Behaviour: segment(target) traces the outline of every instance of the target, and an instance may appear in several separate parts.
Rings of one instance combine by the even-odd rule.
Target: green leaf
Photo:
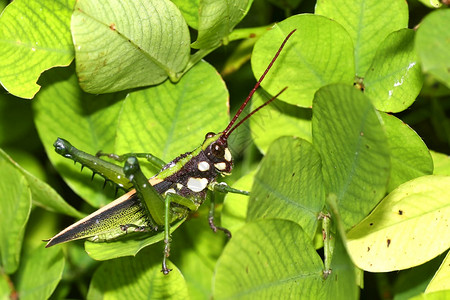
[[[246,224],[242,229],[235,233],[233,237],[227,245],[216,266],[216,273],[214,281],[214,299],[246,298],[259,299],[264,298],[269,299],[281,295],[285,298],[295,297],[302,298],[316,294],[322,283],[321,277],[323,265],[318,255],[312,245],[309,238],[303,231],[299,225],[290,221],[289,220],[260,220],[256,222]]]
[[[352,41],[344,28],[336,22],[321,16],[304,14],[291,17],[277,24],[257,41],[252,56],[252,66],[255,76],[259,78],[267,67],[285,38],[293,29],[297,29],[287,43],[284,49],[261,85],[268,92],[273,96],[287,86],[287,90],[279,97],[282,101],[304,107],[311,107],[312,100],[316,91],[321,87],[331,83],[343,83],[352,84],[354,79],[354,63]]]
[[[14,273],[17,269],[19,264],[20,256],[25,228],[30,213],[31,205],[31,192],[24,176],[2,156],[0,156],[0,192],[2,196],[2,201],[0,201],[0,244],[1,266],[5,273],[10,274]]]
[[[70,0],[43,1],[19,0],[10,3],[1,15],[0,20],[0,62],[0,83],[10,93],[22,98],[32,99],[41,87],[36,83],[41,73],[55,66],[68,66],[73,58],[73,49],[69,26],[73,6],[76,1]]]
[[[414,47],[414,31],[409,29],[402,29],[388,35],[384,41],[380,44],[372,63],[364,79],[365,94],[372,98],[374,106],[379,110],[389,112],[399,112],[404,110],[412,104],[419,93],[422,87],[423,82],[421,70],[418,64],[418,59]]]
[[[355,72],[357,76],[364,77],[374,58],[376,50],[389,33],[407,27],[408,23],[408,6],[406,2],[402,0],[383,1],[373,0],[338,0],[332,1],[318,0],[316,6],[315,13],[332,19],[342,25],[349,34],[354,46]]]
[[[130,93],[123,103],[118,120],[115,152],[119,153],[128,152],[150,152],[167,162],[171,161],[184,152],[191,151],[202,143],[207,132],[219,132],[224,130],[229,119],[227,112],[228,93],[221,78],[214,68],[205,62],[201,62],[194,67],[176,84],[167,82],[155,87]]]
[[[254,141],[259,150],[263,153],[266,153],[269,146],[277,139],[282,136],[294,136],[302,138],[308,141],[312,141],[311,122],[311,109],[303,108],[280,101],[276,100],[273,103],[266,107],[250,118],[251,133]],[[266,101],[270,99],[270,96],[260,88],[255,94],[252,99],[252,110],[261,105]]]
[[[445,154],[433,151],[430,151],[432,158],[433,158],[434,168],[433,174],[436,175],[446,175],[450,176],[450,156],[449,156]]]
[[[66,214],[71,216],[81,218],[85,215],[79,212],[63,200],[60,195],[47,184],[34,176],[19,165],[8,156],[4,151],[0,149],[0,156],[4,161],[8,162],[19,171],[23,175],[26,180],[31,192],[32,200],[34,204],[42,207],[50,211],[54,211]]]
[[[238,24],[247,13],[253,1],[254,0],[229,0],[225,1],[205,0],[200,0],[198,26],[198,39],[192,44],[192,48],[199,49],[206,49],[218,47],[222,42],[222,40],[228,36],[236,25]]]
[[[441,9],[433,12],[426,16],[421,25],[417,31],[417,35],[415,42],[416,50],[420,58],[423,71],[431,74],[434,76],[448,87],[450,87],[450,50],[450,34],[448,29],[450,25],[450,9]]]
[[[108,260],[120,257],[129,256],[134,256],[145,247],[159,242],[164,239],[164,232],[162,231],[152,235],[144,233],[131,233],[119,239],[104,243],[85,241],[85,249],[89,256],[96,260]],[[172,225],[170,231],[173,232],[186,220],[184,219]],[[161,252],[161,262],[162,260],[162,250]]]
[[[188,293],[186,283],[180,271],[172,264],[169,265],[174,270],[168,275],[163,275],[161,271],[160,256],[162,255],[161,251],[146,251],[133,258],[122,258],[106,262],[101,265],[94,274],[89,289],[87,299],[129,299],[130,295],[133,299],[187,299]]]
[[[417,178],[401,185],[387,196],[366,219],[347,233],[347,247],[355,264],[361,269],[372,272],[386,272],[414,267],[423,263],[437,256],[450,247],[450,238],[448,234],[450,207],[450,192],[448,188],[450,184],[450,177],[430,175]]]
[[[441,265],[431,281],[428,285],[426,289],[425,293],[431,293],[440,290],[450,290],[450,252],[447,252],[446,258],[442,261]]]
[[[318,153],[309,142],[297,138],[283,137],[273,143],[261,163],[260,168],[255,177],[250,197],[247,220],[279,218],[293,221],[301,225],[305,233],[312,239],[318,225],[318,216],[325,203],[325,193],[321,170],[322,164]]]
[[[228,229],[232,233],[236,231],[240,228],[246,223],[247,217],[247,212],[249,201],[250,199],[248,195],[244,195],[235,193],[228,193],[225,195],[223,209],[220,216],[222,226]],[[231,187],[242,190],[250,191],[254,181],[254,177],[257,171],[253,171],[238,179]]]
[[[429,151],[422,139],[417,134],[417,133],[406,124],[392,115],[382,113],[381,116],[385,125],[385,132],[388,140],[391,162],[391,170],[387,189],[389,193],[398,186],[403,183],[418,177],[426,175],[431,175],[433,172],[433,162]]]
[[[189,59],[189,46],[190,40],[188,28],[178,8],[171,2],[167,0],[152,0],[146,1],[130,0],[125,2],[117,0],[107,2],[96,0],[79,0],[76,5],[71,24],[76,56],[76,67],[80,85],[85,91],[92,93],[102,93],[118,91],[131,88],[159,84],[169,77],[173,80],[177,80],[177,74],[183,70]]]
[[[312,121],[313,143],[315,147],[319,152],[322,159],[322,170],[327,191],[336,195],[339,210],[344,227],[348,229],[365,217],[383,197],[386,191],[390,167],[390,157],[388,143],[378,114],[367,97],[351,86],[333,85],[320,89],[316,94],[313,105],[313,116]]]
[[[28,253],[25,256],[18,275],[18,285],[17,290],[20,296],[20,299],[48,299],[55,289],[61,279],[65,262],[63,254],[60,248],[50,248],[38,247],[38,248]]]
[[[200,4],[200,0],[192,0],[188,1],[184,0],[172,0],[172,1],[178,8],[179,9],[188,25],[193,28],[196,29],[198,28],[199,8]]]
[[[40,137],[49,158],[52,163],[70,187],[92,206],[99,207],[108,203],[110,199],[102,188],[104,180],[98,176],[91,180],[92,172],[88,170],[80,173],[80,165],[75,165],[67,159],[54,152],[53,144],[58,137],[68,140],[76,147],[86,152],[94,154],[101,150],[108,152],[113,152],[115,132],[117,125],[117,120],[121,104],[119,100],[125,97],[124,93],[112,94],[96,96],[82,92],[78,85],[76,76],[68,69],[56,69],[49,72],[43,77],[44,87],[34,103],[35,117],[36,126]],[[114,191],[110,191],[110,196],[114,195]]]

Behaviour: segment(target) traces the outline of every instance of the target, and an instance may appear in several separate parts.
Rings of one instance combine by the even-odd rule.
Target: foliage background
[[[73,13],[74,1],[55,1],[44,4],[29,0],[1,1],[0,27],[0,81],[4,89],[0,95],[0,249],[1,259],[0,297],[25,299],[66,298],[185,298],[270,297],[276,295],[307,298],[370,298],[395,299],[444,297],[449,295],[449,159],[450,125],[448,121],[450,76],[449,9],[434,1],[358,1],[297,1],[231,1],[229,11],[211,1],[172,1],[154,13],[171,17],[170,34],[161,34],[162,45],[146,39],[159,37],[150,29],[163,25],[145,16],[153,1],[133,1],[143,6],[130,10],[111,0],[111,10],[99,8],[94,1],[79,1]],[[171,259],[175,270],[166,278],[159,272],[162,248],[161,242],[143,249],[135,256],[98,261],[118,256],[118,249],[106,245],[78,242],[46,249],[41,241],[113,199],[115,190],[87,172],[54,153],[51,145],[58,136],[68,139],[77,147],[93,154],[100,150],[119,153],[149,151],[168,161],[200,144],[206,132],[222,130],[229,120],[228,110],[235,112],[275,53],[287,31],[298,28],[290,42],[301,55],[294,55],[286,48],[253,99],[253,108],[285,86],[289,87],[277,102],[256,115],[234,135],[231,144],[236,162],[233,175],[225,180],[237,187],[252,190],[250,199],[227,194],[222,210],[222,223],[234,233],[231,242],[209,230],[206,219],[208,203],[174,233]],[[102,27],[84,16],[90,14],[99,19],[110,13],[118,21]],[[125,36],[136,36],[133,47],[109,34],[117,30]],[[331,212],[333,223],[328,228],[317,218],[320,212]],[[322,229],[331,231],[333,241],[321,241]],[[145,56],[150,53],[166,64],[152,64]],[[331,266],[331,276],[324,280],[321,271]],[[274,22],[281,22],[276,29],[266,33]],[[383,202],[365,220],[361,220],[372,211],[382,198]],[[370,247],[375,254],[372,258],[364,252]],[[196,14],[198,5],[203,6],[202,14]],[[133,248],[131,241],[123,251]],[[354,264],[367,272],[356,271]],[[148,174],[156,172],[147,165]],[[102,58],[112,59],[106,65]]]

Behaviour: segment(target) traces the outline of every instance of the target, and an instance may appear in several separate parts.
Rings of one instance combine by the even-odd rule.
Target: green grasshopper
[[[179,156],[166,165],[159,159],[148,153],[130,153],[122,155],[109,154],[100,152],[94,156],[77,149],[64,139],[58,138],[54,144],[55,151],[65,157],[80,163],[82,167],[86,167],[122,188],[131,190],[107,205],[63,230],[48,241],[46,247],[74,240],[87,238],[93,241],[108,241],[125,234],[130,230],[136,232],[144,232],[157,231],[159,227],[163,226],[164,232],[164,254],[162,264],[162,273],[167,274],[172,270],[167,267],[166,259],[170,256],[170,223],[187,217],[190,212],[195,212],[204,201],[208,193],[212,194],[212,191],[239,193],[248,195],[248,192],[234,189],[224,184],[219,184],[216,180],[219,175],[230,175],[233,165],[232,157],[227,143],[229,135],[252,115],[278,97],[286,88],[257,108],[235,125],[238,118],[279,55],[288,40],[295,31],[294,29],[285,39],[270,63],[248,96],[224,131],[216,134],[211,132],[207,133],[202,144],[192,151]],[[146,159],[162,168],[157,174],[149,179],[142,173],[137,157]],[[231,234],[227,229],[214,225],[214,197],[211,196],[211,207],[209,213],[209,224],[213,231],[221,230],[230,238]],[[125,163],[123,168],[113,163],[103,160],[100,156],[105,156]]]

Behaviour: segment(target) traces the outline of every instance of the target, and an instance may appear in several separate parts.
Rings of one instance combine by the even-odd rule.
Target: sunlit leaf
[[[450,290],[450,252],[448,252],[445,258],[442,262],[441,265],[435,275],[431,281],[428,285],[425,292],[427,293],[431,293],[435,291],[442,290]]]
[[[42,72],[56,66],[68,66],[73,58],[73,47],[70,32],[70,18],[75,1],[71,0],[43,1],[18,0],[10,3],[1,15],[0,20],[0,62],[0,83],[10,93],[22,98],[32,99],[41,87],[36,83]]]
[[[403,184],[389,194],[370,215],[348,233],[347,238],[347,246],[353,260],[358,267],[370,272],[385,272],[409,268],[423,263],[442,253],[450,247],[450,236],[448,235],[450,207],[450,192],[448,188],[450,184],[450,177],[430,175],[417,178]]]

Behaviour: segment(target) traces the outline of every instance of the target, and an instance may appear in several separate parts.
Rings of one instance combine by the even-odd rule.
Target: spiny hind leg
[[[53,143],[56,152],[66,158],[72,159],[76,164],[76,162],[80,163],[82,167],[86,167],[92,170],[94,174],[98,174],[107,180],[112,182],[116,184],[116,185],[125,189],[129,189],[132,185],[130,181],[125,177],[122,167],[109,162],[87,153],[78,149],[66,140],[59,138]]]

